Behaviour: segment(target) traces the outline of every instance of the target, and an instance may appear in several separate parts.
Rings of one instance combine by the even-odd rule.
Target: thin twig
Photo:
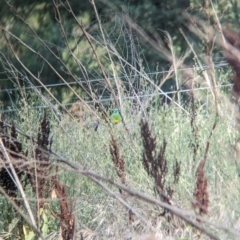
[[[4,145],[1,136],[0,139],[0,146],[4,155],[5,158],[9,165],[13,176],[16,182],[18,188],[21,194],[27,210],[31,220],[34,227],[37,228],[37,227],[34,216],[31,209],[28,201],[24,191],[21,183],[16,172],[11,160]]]

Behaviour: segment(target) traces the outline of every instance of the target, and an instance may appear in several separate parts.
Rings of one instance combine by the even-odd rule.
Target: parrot
[[[115,109],[114,107],[113,112],[110,117],[112,123],[116,124],[120,123],[122,119],[120,115],[119,111],[116,107]]]

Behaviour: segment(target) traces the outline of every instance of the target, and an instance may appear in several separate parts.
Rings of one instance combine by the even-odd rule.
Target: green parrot
[[[122,119],[119,113],[119,111],[116,107],[115,109],[114,107],[113,112],[110,117],[112,123],[117,124],[120,122],[121,122]]]

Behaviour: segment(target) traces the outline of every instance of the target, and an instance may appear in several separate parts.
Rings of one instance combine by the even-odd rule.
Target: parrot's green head
[[[119,113],[119,112],[118,108],[114,108],[113,111],[113,113]]]

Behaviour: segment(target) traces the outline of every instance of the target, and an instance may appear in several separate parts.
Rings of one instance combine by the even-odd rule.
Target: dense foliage
[[[77,100],[67,89],[59,75],[68,82],[75,81],[68,71],[81,80],[85,78],[84,74],[90,79],[102,78],[103,76],[89,46],[88,42],[79,27],[76,19],[82,22],[85,29],[95,41],[94,46],[100,55],[102,64],[108,71],[109,78],[114,75],[110,67],[110,60],[107,56],[107,52],[103,50],[104,43],[99,26],[93,4],[89,1],[81,1],[71,0],[69,3],[76,17],[70,12],[67,1],[23,1],[13,0],[1,2],[0,19],[1,27],[10,33],[1,34],[0,59],[0,67],[1,91],[0,98],[5,108],[10,105],[10,101],[15,101],[18,93],[4,90],[22,86],[28,87],[30,82],[26,80],[26,76],[33,85],[39,85],[37,78],[44,84],[59,84],[61,85],[52,87],[51,92],[62,103]],[[190,20],[186,17],[186,13],[195,18],[208,21],[211,26],[216,25],[215,12],[223,26],[230,24],[233,28],[237,28],[239,21],[239,11],[238,1],[227,1],[222,0],[213,3],[214,9],[208,12],[207,8],[212,8],[206,5],[208,1],[185,0],[177,1],[136,0],[132,1],[95,1],[98,14],[106,37],[116,50],[130,65],[125,66],[125,74],[120,70],[116,73],[120,76],[135,74],[131,66],[140,71],[143,69],[147,72],[157,71],[168,68],[172,61],[171,54],[169,50],[169,41],[166,37],[166,32],[171,36],[175,57],[181,57],[189,47],[181,31],[186,35],[190,44],[194,43],[195,51],[199,53],[206,49],[206,45],[202,38],[192,33],[189,29]],[[220,61],[221,53],[219,48],[214,47],[213,57],[216,61]],[[93,86],[95,93],[102,96],[101,84],[97,83]],[[194,65],[193,54],[191,54],[184,60],[187,65]],[[86,99],[90,98],[75,83],[75,90]],[[168,89],[175,84],[174,79],[170,79],[165,84],[163,89]],[[140,89],[138,80],[133,83],[133,87]],[[80,62],[83,69],[77,64],[71,52]],[[18,81],[13,80],[13,75],[17,75]],[[111,93],[103,93],[105,97]],[[161,51],[164,47],[167,51]],[[39,57],[40,53],[44,59]],[[46,64],[47,60],[51,65]],[[116,57],[112,59],[116,62]],[[158,81],[154,77],[153,81]]]
[[[0,51],[0,142],[0,238],[7,239],[94,239],[180,239],[240,239],[240,224],[238,211],[239,199],[240,116],[239,112],[240,84],[239,35],[237,31],[239,20],[238,1],[186,1],[122,0],[58,1],[29,1],[8,0],[1,2],[0,17],[1,42]]]

